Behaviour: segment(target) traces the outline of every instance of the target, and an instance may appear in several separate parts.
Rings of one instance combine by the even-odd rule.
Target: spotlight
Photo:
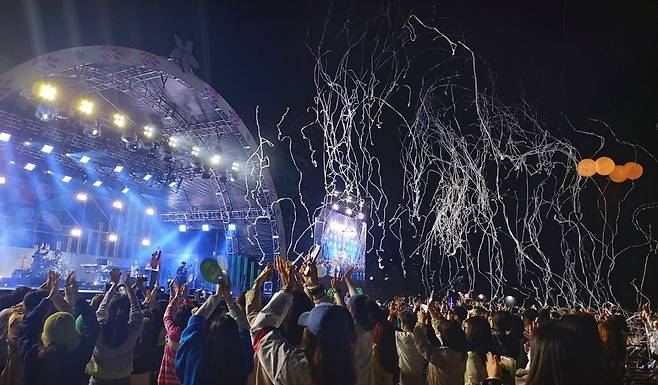
[[[129,188],[128,187],[124,187],[122,191],[122,193],[126,194],[127,193],[129,192]]]
[[[147,207],[145,211],[146,215],[152,216],[156,213],[155,212],[154,208],[149,207],[148,209]]]
[[[25,141],[24,144],[23,142],[24,146],[30,146],[31,144],[32,143],[28,140],[29,141]]]
[[[72,178],[73,177],[65,175],[67,176],[65,176],[60,180],[65,183],[69,183],[72,179]]]
[[[187,226],[183,224],[179,225],[178,228],[179,232],[186,232],[187,230]]]
[[[5,184],[6,182],[6,178],[4,176],[0,176],[0,184]]]
[[[353,212],[351,208],[346,208],[345,210],[345,214],[348,215],[352,215]]]
[[[335,202],[332,206],[332,210],[337,211],[340,209],[340,206],[336,203]]]
[[[90,158],[88,156],[84,155],[80,158],[80,162],[84,164],[87,164],[89,162]]]
[[[114,168],[114,172],[119,173],[123,170],[123,166],[119,165],[118,165]]]
[[[37,86],[36,95],[41,99],[47,101],[54,101],[56,97],[57,93],[57,89],[54,85],[47,83],[39,83]]]
[[[11,134],[4,132],[0,132],[0,141],[7,142],[10,140],[11,136]]]
[[[97,122],[87,121],[85,121],[80,124],[83,126],[83,134],[92,139],[99,138],[101,135],[101,129]]]
[[[83,193],[79,193],[76,195],[76,199],[80,201],[86,201],[88,197],[87,198],[87,194]]]
[[[150,174],[146,174],[143,178],[143,180],[148,181],[152,178],[152,175]]]
[[[232,165],[232,169],[233,171],[237,171],[239,168],[240,164],[237,162],[233,162]]]
[[[126,126],[127,120],[126,116],[120,113],[114,113],[112,116],[112,121],[115,126],[119,128],[123,128]]]
[[[172,187],[176,187],[177,183],[176,181],[173,181],[169,183],[168,186],[174,188]]]
[[[93,184],[94,187],[100,187],[103,183],[102,181],[98,180],[96,180]]]
[[[90,100],[86,99],[82,99],[79,103],[77,108],[79,112],[85,115],[89,115],[93,114],[94,110],[94,103]]]
[[[55,119],[57,111],[54,108],[46,106],[42,104],[38,104],[35,113],[35,117],[43,122],[49,122]]]
[[[236,231],[236,224],[232,223],[229,223],[228,226],[228,231]]]
[[[207,224],[202,224],[202,228],[201,226],[202,231],[206,232],[210,231],[210,226]]]
[[[194,156],[199,156],[200,152],[200,148],[196,146],[193,146],[191,151],[191,155]]]
[[[81,229],[77,228],[75,228],[71,230],[70,235],[76,237],[80,237],[82,233]]]
[[[146,238],[143,238],[141,242],[142,246],[150,246],[150,243],[151,245],[150,239]]]
[[[169,146],[173,148],[177,147],[178,143],[178,141],[176,137],[169,137],[168,144]]]
[[[214,154],[210,159],[210,163],[213,165],[219,165],[221,158],[221,156],[217,154]]]
[[[151,125],[146,125],[145,127],[144,125],[144,129],[143,133],[144,137],[149,138],[153,138],[153,137],[155,133],[155,128]]]
[[[30,171],[35,170],[33,169],[37,166],[36,165],[28,162],[24,167],[24,169]]]
[[[51,153],[53,149],[53,146],[47,144],[42,147],[41,151],[45,153]]]
[[[362,220],[366,219],[365,218],[365,217],[364,213],[360,212],[359,214],[358,212],[357,219]]]
[[[114,201],[113,203],[113,207],[117,209],[122,209],[123,207],[123,203],[120,201]]]
[[[116,242],[118,239],[118,238],[117,234],[111,233],[113,234],[109,234],[108,239],[108,241],[112,242]]]

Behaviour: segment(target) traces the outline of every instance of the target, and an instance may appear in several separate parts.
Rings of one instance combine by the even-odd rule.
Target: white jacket
[[[274,385],[307,385],[311,383],[311,372],[310,365],[303,351],[285,342],[278,330],[292,303],[293,295],[287,292],[277,292],[269,302],[254,319],[251,329],[252,340],[255,352],[262,366]]]

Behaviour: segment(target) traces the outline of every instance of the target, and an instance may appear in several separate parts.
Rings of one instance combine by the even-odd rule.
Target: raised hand
[[[170,298],[173,298],[178,296],[179,294],[179,289],[177,285],[175,280],[172,279],[170,283],[169,284]]]
[[[304,285],[308,287],[313,287],[318,285],[319,281],[317,269],[317,265],[310,261],[306,261],[302,266],[301,270],[301,274]]]
[[[487,378],[496,378],[500,379],[503,371],[502,366],[500,361],[500,357],[495,355],[488,351],[487,356],[486,362]]]
[[[267,264],[264,269],[263,269],[255,280],[253,284],[254,288],[260,288],[269,278],[271,274],[272,270],[272,266],[269,264]]]
[[[58,295],[59,293],[59,286],[60,274],[54,271],[49,271],[48,276],[49,274],[50,286],[50,293],[51,295],[55,294]]]
[[[110,272],[110,280],[113,284],[118,285],[120,281],[121,274],[119,270],[116,268],[112,268],[112,269]]]
[[[291,263],[288,261],[284,260],[278,255],[275,260],[275,264],[281,280],[281,289],[287,291],[293,291],[294,287],[293,271]]]
[[[334,290],[334,291],[338,292],[340,288],[340,281],[338,278],[334,277],[333,277],[330,282],[332,290],[333,288]]]
[[[129,271],[125,271],[124,274],[124,283],[128,284],[129,281],[131,277],[131,272]]]
[[[341,281],[345,282],[347,280],[349,281],[353,271],[354,271],[355,267],[355,265],[352,265],[346,270],[341,279]]]

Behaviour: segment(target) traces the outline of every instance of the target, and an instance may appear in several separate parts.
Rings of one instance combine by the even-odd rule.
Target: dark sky
[[[625,140],[644,145],[652,154],[658,154],[658,140],[656,124],[658,99],[658,2],[647,0],[632,1],[484,1],[480,0],[418,1],[401,0],[403,13],[413,10],[418,16],[437,25],[453,37],[465,41],[479,57],[479,64],[491,77],[489,85],[504,102],[514,104],[526,100],[550,126],[565,127],[565,116],[580,129],[599,130],[603,128],[587,120],[593,118],[606,122]],[[277,122],[285,107],[291,107],[292,119],[302,119],[306,107],[311,105],[313,60],[305,44],[315,45],[329,8],[333,3],[331,25],[336,26],[344,20],[348,9],[353,20],[370,15],[381,3],[365,0],[327,2],[323,1],[145,1],[123,0],[105,1],[26,0],[22,1],[3,1],[0,16],[0,72],[39,54],[72,46],[105,44],[132,47],[167,56],[173,47],[173,34],[195,43],[194,53],[202,67],[198,75],[214,87],[240,114],[248,127],[254,128],[255,107],[260,105],[260,121],[264,128]],[[647,201],[658,196],[654,163],[653,170],[644,168],[650,185],[638,191],[637,201]],[[595,150],[593,143],[582,143],[581,153],[588,154]],[[613,155],[626,151],[612,146],[607,151]],[[277,186],[281,194],[286,195],[285,186]]]

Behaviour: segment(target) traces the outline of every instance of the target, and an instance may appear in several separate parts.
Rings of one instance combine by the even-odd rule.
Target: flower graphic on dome
[[[190,40],[183,44],[181,39],[175,35],[174,39],[176,46],[170,53],[170,59],[177,63],[181,68],[183,72],[188,72],[193,73],[195,69],[199,69],[199,64],[197,60],[192,55],[193,48],[193,44]]]

